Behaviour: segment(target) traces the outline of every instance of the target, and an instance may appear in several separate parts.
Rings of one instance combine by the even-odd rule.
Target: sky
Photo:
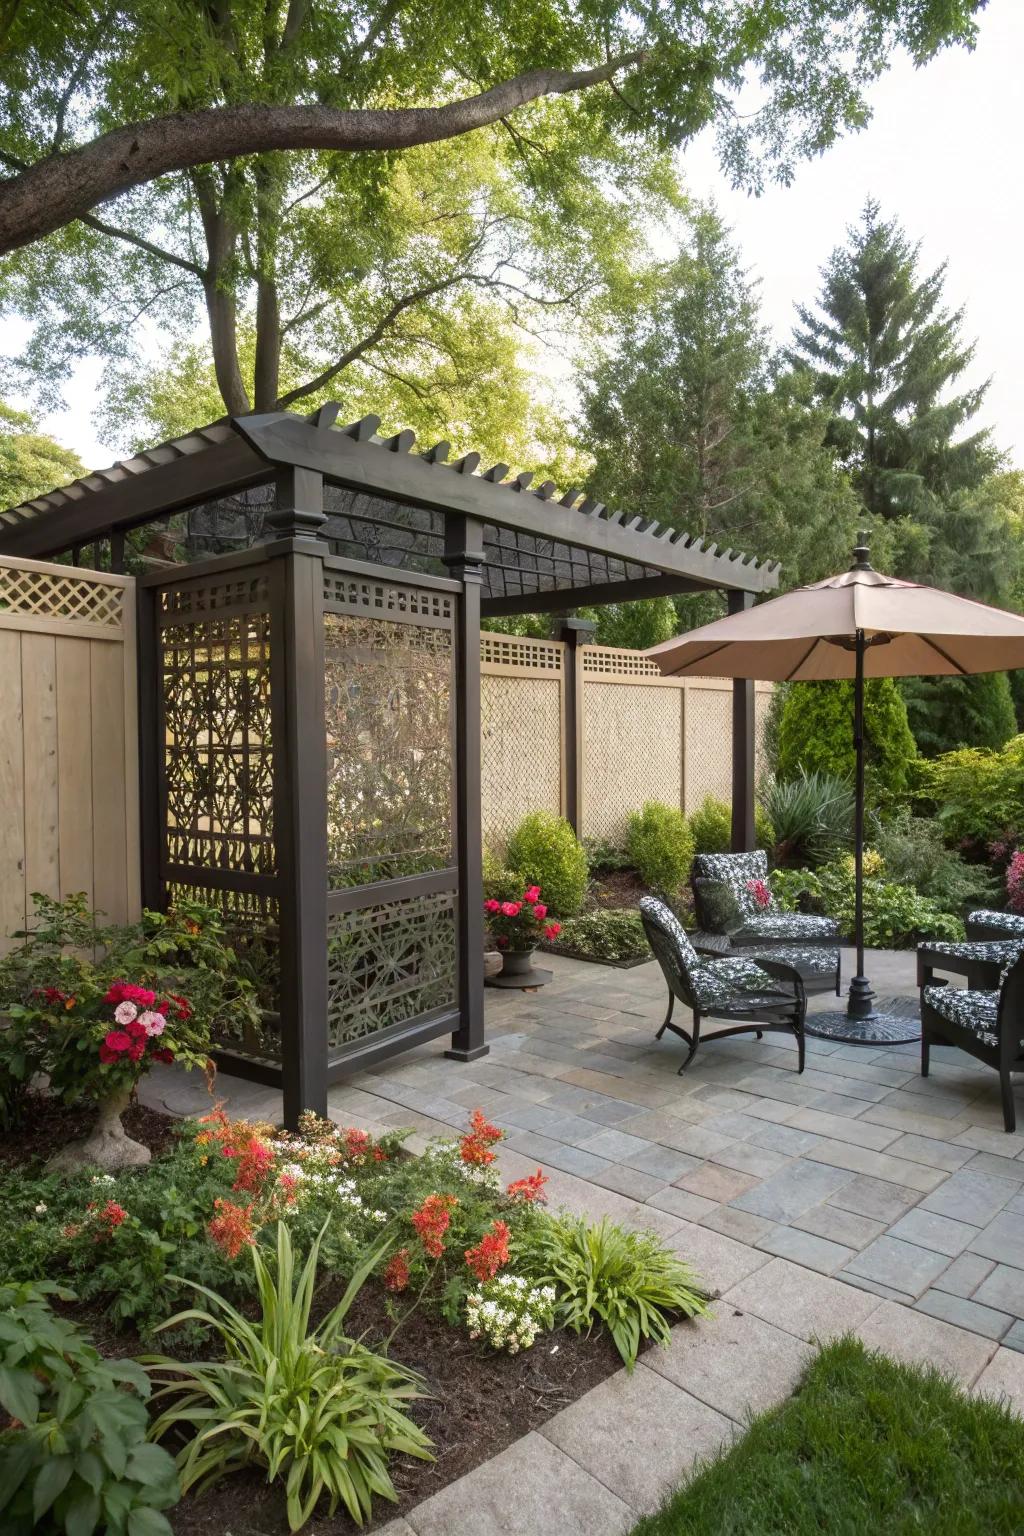
[[[681,155],[688,188],[699,198],[713,198],[732,228],[752,275],[760,279],[764,318],[779,342],[789,339],[796,303],[812,303],[818,292],[820,269],[870,195],[879,200],[884,216],[897,215],[912,238],[921,240],[921,259],[927,271],[948,260],[946,295],[951,308],[966,308],[965,335],[977,339],[977,353],[969,384],[993,377],[978,423],[992,426],[996,440],[1017,467],[1024,467],[1024,304],[1021,299],[1024,240],[1024,185],[1017,164],[1021,147],[1020,71],[1024,53],[1024,0],[991,0],[981,19],[976,51],[950,50],[919,71],[901,57],[871,91],[873,118],[867,129],[840,142],[819,159],[799,166],[791,187],[771,187],[758,199],[732,190],[717,166],[712,135],[703,135]],[[65,389],[68,408],[43,421],[41,427],[75,450],[89,467],[104,467],[119,455],[98,437],[91,419],[101,368],[98,360],[84,359]]]

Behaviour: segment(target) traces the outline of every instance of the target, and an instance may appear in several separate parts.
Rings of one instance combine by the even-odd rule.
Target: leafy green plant
[[[143,1361],[157,1387],[153,1402],[169,1402],[152,1426],[154,1440],[179,1430],[192,1435],[177,1458],[183,1490],[206,1487],[233,1471],[253,1465],[265,1468],[268,1481],[284,1479],[290,1530],[297,1531],[309,1521],[322,1494],[327,1494],[331,1514],[341,1503],[358,1526],[371,1516],[373,1496],[398,1499],[388,1469],[388,1456],[397,1453],[430,1460],[429,1440],[404,1411],[404,1405],[423,1394],[417,1375],[347,1337],[342,1329],[352,1303],[386,1248],[371,1251],[356,1268],[340,1301],[314,1329],[309,1328],[321,1239],[315,1240],[297,1278],[288,1227],[282,1221],[277,1228],[276,1270],[272,1271],[259,1247],[250,1250],[262,1312],[252,1323],[210,1288],[184,1281],[209,1303],[209,1310],[193,1307],[166,1323],[166,1328],[191,1319],[214,1331],[224,1348],[224,1359],[187,1364],[162,1356]]]
[[[589,872],[586,853],[568,822],[563,818],[539,811],[526,816],[509,840],[506,853],[508,867],[518,872],[524,881],[540,886],[552,914],[561,917],[575,916],[579,911],[586,891]]]
[[[911,887],[883,878],[881,860],[874,854],[876,872],[871,873],[871,850],[865,851],[864,934],[867,946],[896,949],[912,947],[925,938],[956,940],[964,937],[963,921]],[[844,934],[853,933],[855,910],[854,868],[853,855],[847,855],[817,870],[776,870],[772,877],[772,890],[784,910],[801,910],[836,917]]]
[[[945,846],[941,825],[933,819],[913,816],[905,809],[889,820],[881,822],[873,836],[873,844],[883,859],[887,877],[899,883],[911,886],[922,896],[934,901],[947,911],[958,912],[968,905],[991,905],[997,898],[999,883],[984,866],[966,863],[957,853]]]
[[[628,851],[602,838],[583,838],[583,844],[588,860],[590,871],[595,875],[619,872],[632,869],[633,865]]]
[[[0,1285],[0,1404],[16,1423],[0,1432],[0,1523],[6,1536],[24,1536],[38,1528],[80,1536],[102,1531],[113,1536],[170,1536],[171,1526],[160,1512],[178,1502],[180,1489],[173,1459],[163,1448],[147,1443],[149,1378],[134,1360],[105,1361],[72,1323],[54,1315],[48,1298],[70,1299],[72,1293],[45,1282]]]
[[[777,777],[784,781],[796,778],[802,769],[853,782],[855,766],[853,736],[854,684],[849,679],[792,683],[788,688],[780,721]],[[907,721],[906,705],[894,679],[873,677],[866,682],[864,716],[867,796],[870,803],[888,811],[907,791],[909,767],[916,755],[916,745]]]
[[[558,937],[552,947],[575,954],[613,961],[620,961],[649,956],[650,952],[638,912],[631,909],[601,909],[566,920]]]
[[[694,843],[694,852],[698,854],[730,852],[731,848],[732,820],[731,808],[725,801],[708,795],[699,808],[688,817],[688,824]],[[770,852],[775,846],[776,836],[771,820],[764,807],[759,804],[755,806],[755,839],[757,847]]]
[[[634,864],[645,884],[653,890],[673,894],[687,880],[694,853],[694,841],[681,810],[656,801],[648,801],[639,812],[632,813],[628,819],[628,850]]]
[[[794,779],[787,781],[773,780],[762,787],[761,795],[775,832],[775,861],[781,865],[823,863],[851,845],[854,814],[854,798],[852,788],[847,781],[822,772],[808,772],[801,768]]]
[[[999,752],[969,749],[944,754],[930,761],[921,760],[916,764],[913,777],[915,797],[924,809],[937,817],[947,841],[982,844],[1018,833],[1024,828],[1024,735],[1017,735]]]
[[[652,1233],[627,1230],[605,1219],[595,1225],[575,1216],[566,1214],[545,1220],[535,1230],[530,1256],[533,1278],[539,1284],[556,1288],[556,1320],[580,1334],[600,1323],[606,1326],[628,1370],[634,1367],[642,1339],[652,1339],[667,1346],[672,1314],[694,1316],[707,1313],[707,1301],[691,1268],[663,1246]]]

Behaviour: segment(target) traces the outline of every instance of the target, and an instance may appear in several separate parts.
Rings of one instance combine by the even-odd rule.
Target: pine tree
[[[817,312],[802,306],[791,352],[793,362],[812,371],[817,396],[832,412],[827,438],[840,455],[868,512],[878,519],[912,518],[941,523],[941,509],[956,493],[978,488],[1001,459],[986,429],[964,434],[983,402],[988,383],[956,393],[954,388],[973,360],[975,347],[963,338],[964,310],[950,311],[942,305],[946,265],[923,277],[919,272],[920,244],[913,244],[896,220],[882,220],[877,202],[867,202],[859,225],[849,228],[847,245],[836,249],[825,268]]]
[[[901,680],[900,687],[906,703],[909,723],[920,753],[929,757],[964,747],[1001,749],[1016,732],[1016,717],[1009,676],[1005,673],[990,673],[961,677],[908,678]]]

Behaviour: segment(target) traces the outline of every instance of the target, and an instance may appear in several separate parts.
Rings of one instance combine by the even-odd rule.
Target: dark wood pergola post
[[[755,685],[752,680],[736,678],[733,682],[732,717],[732,817],[731,844],[733,853],[754,850],[756,840],[755,823]],[[744,611],[753,605],[754,595],[747,591],[729,590],[728,595],[728,612],[732,614]]]
[[[580,836],[581,808],[581,726],[582,678],[578,648],[593,640],[597,626],[593,621],[574,617],[563,617],[556,627],[556,637],[565,643],[564,670],[565,725],[565,816],[576,835]]]
[[[285,1126],[294,1130],[304,1109],[326,1117],[328,1049],[327,918],[327,808],[324,679],[323,559],[328,547],[317,535],[325,522],[321,474],[295,466],[277,471],[275,508],[267,520],[281,538],[266,550],[279,567],[279,622],[274,626],[281,643],[271,648],[273,714],[275,839],[278,867],[280,958],[281,1078]]]
[[[484,523],[472,517],[453,516],[446,519],[444,562],[453,577],[462,583],[455,630],[455,702],[456,782],[455,840],[459,875],[457,910],[458,991],[461,1019],[446,1055],[461,1061],[472,1061],[489,1053],[484,1037],[484,982],[483,959],[484,933],[482,859],[480,629],[480,608],[484,561]]]

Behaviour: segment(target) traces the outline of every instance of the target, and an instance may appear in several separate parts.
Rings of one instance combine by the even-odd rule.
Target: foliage
[[[84,474],[87,470],[74,452],[63,447],[50,437],[36,430],[31,416],[11,407],[0,400],[0,506],[8,508],[39,496]]]
[[[698,809],[692,813],[688,819],[689,828],[694,841],[694,852],[698,854],[730,852],[731,848],[732,811],[729,803],[712,796],[707,796]],[[776,836],[769,814],[763,805],[757,804],[755,808],[755,835],[756,847],[770,852],[775,848]]]
[[[631,303],[622,305],[607,341],[591,363],[584,385],[583,439],[595,462],[588,484],[593,493],[632,512],[725,546],[745,548],[782,559],[787,584],[825,575],[849,548],[857,517],[856,501],[823,442],[826,416],[810,399],[804,381],[779,371],[772,358],[755,288],[721,218],[712,206],[696,206],[685,225],[682,245],[674,259],[640,274]],[[643,641],[616,639],[607,643],[654,644],[672,632],[715,616],[677,611],[675,624],[666,602],[656,620],[667,632],[646,634]],[[646,624],[653,630],[656,612],[650,602]]]
[[[509,866],[519,872],[525,880],[542,887],[551,912],[564,919],[579,912],[586,889],[589,874],[586,853],[567,820],[539,810],[526,816],[509,839],[506,855]]]
[[[1016,718],[1009,678],[1006,673],[983,673],[961,677],[912,678],[901,680],[900,687],[907,705],[908,720],[920,753],[928,758],[966,746],[1000,750],[1016,733]]]
[[[163,1326],[194,1320],[217,1335],[225,1357],[188,1365],[163,1356],[145,1361],[156,1388],[153,1402],[163,1405],[151,1431],[155,1440],[175,1431],[193,1434],[177,1457],[183,1491],[207,1487],[232,1471],[254,1465],[266,1470],[267,1479],[285,1481],[289,1527],[296,1532],[310,1520],[321,1494],[327,1494],[331,1515],[340,1503],[359,1526],[371,1517],[374,1494],[397,1502],[387,1459],[396,1453],[430,1460],[430,1441],[403,1409],[422,1394],[420,1379],[412,1372],[344,1335],[345,1318],[366,1279],[381,1260],[383,1249],[372,1250],[354,1270],[343,1297],[314,1329],[309,1326],[321,1243],[315,1240],[297,1277],[289,1229],[283,1221],[277,1226],[276,1265],[273,1269],[260,1249],[250,1251],[261,1313],[252,1323],[209,1288],[186,1282],[209,1306],[191,1308]]]
[[[977,749],[965,749],[918,762],[914,774],[915,795],[925,808],[936,817],[948,841],[955,843],[967,841],[983,845],[1024,828],[1024,735],[1017,735],[999,753]]]
[[[938,1369],[901,1364],[848,1336],[826,1345],[811,1361],[796,1392],[778,1406],[756,1417],[743,1436],[709,1461],[658,1512],[635,1525],[631,1536],[730,1536],[739,1532],[816,1536],[825,1530],[839,1536],[882,1530],[893,1536],[981,1536],[1013,1536],[1024,1526],[1024,1501],[1018,1471],[1024,1452],[1024,1428],[1010,1406],[982,1396],[970,1396]]]
[[[952,313],[942,305],[946,266],[922,277],[918,269],[920,251],[896,221],[882,219],[877,202],[867,202],[859,224],[849,230],[847,244],[835,250],[825,269],[818,311],[799,307],[801,326],[794,337],[793,360],[810,370],[816,396],[831,412],[826,438],[850,471],[856,491],[874,520],[894,525],[897,574],[992,600],[1007,596],[1017,560],[1006,517],[984,488],[986,479],[1001,463],[988,431],[969,428],[984,399],[987,384],[955,394],[953,389],[974,358],[974,346],[963,338],[963,310]]]
[[[1005,885],[1008,910],[1018,914],[1024,914],[1024,852],[1017,850],[1011,857],[1005,873]]]
[[[627,846],[634,865],[646,885],[652,890],[672,895],[687,880],[694,855],[694,838],[680,809],[655,801],[647,801],[640,812],[632,812],[628,819]]]
[[[783,781],[796,778],[802,770],[853,782],[855,766],[853,734],[854,685],[852,680],[794,682],[787,691],[779,729],[778,777]],[[889,810],[906,791],[909,765],[917,751],[908,723],[906,705],[893,679],[872,677],[865,682],[864,707],[865,771],[867,803]]]
[[[691,1268],[664,1247],[652,1233],[627,1230],[604,1219],[596,1226],[567,1213],[538,1227],[529,1261],[533,1278],[541,1285],[554,1285],[557,1295],[556,1318],[578,1333],[591,1330],[598,1321],[605,1325],[628,1369],[633,1369],[642,1340],[651,1338],[668,1345],[672,1315],[699,1316],[708,1310]]]
[[[671,637],[677,630],[677,614],[673,601],[669,596],[601,605],[579,610],[581,615],[593,619],[596,624],[595,642],[605,646],[645,650]],[[609,488],[605,487],[604,494],[609,494]]]
[[[935,902],[945,911],[958,913],[967,905],[990,905],[994,895],[994,882],[983,866],[968,864],[954,851],[945,847],[941,826],[933,819],[913,816],[905,808],[890,819],[879,824],[873,838],[874,846],[883,859],[887,878],[914,888],[918,894]]]
[[[552,1286],[534,1287],[520,1276],[505,1274],[486,1282],[466,1299],[466,1319],[470,1339],[484,1338],[492,1348],[514,1354],[533,1345],[538,1333],[553,1328],[555,1292]]]
[[[873,874],[867,849],[863,885],[865,945],[893,949],[911,948],[924,939],[959,940],[965,936],[962,919],[942,909],[938,903],[917,893],[911,886],[884,879],[882,862],[876,853]],[[774,871],[772,878],[772,889],[783,910],[804,910],[836,918],[844,934],[851,936],[854,930],[855,895],[853,855],[846,855],[816,871],[804,869]]]
[[[543,939],[556,940],[561,930],[561,925],[548,917],[548,908],[542,899],[542,892],[539,885],[522,887],[522,882],[516,881],[512,888],[518,893],[510,898],[501,899],[492,895],[486,897],[483,904],[488,929],[494,938],[498,949],[517,951],[533,949]]]
[[[632,909],[609,908],[588,912],[567,920],[563,925],[556,948],[581,956],[612,961],[623,961],[647,956],[649,949],[638,912]]]
[[[628,870],[632,868],[628,851],[601,838],[584,838],[583,843],[591,873],[597,875]]]
[[[761,788],[762,800],[775,832],[774,858],[782,866],[807,863],[813,865],[825,862],[850,845],[852,838],[855,797],[848,781],[819,771],[809,773],[801,767],[796,777],[788,781],[772,780]]]
[[[0,1405],[14,1422],[0,1432],[0,1514],[6,1536],[25,1536],[35,1529],[85,1536],[101,1530],[112,1536],[170,1536],[171,1527],[160,1511],[176,1504],[180,1492],[173,1460],[163,1449],[147,1443],[149,1380],[139,1365],[129,1360],[104,1360],[73,1324],[53,1314],[49,1298],[71,1299],[71,1293],[49,1282],[0,1285]]]

